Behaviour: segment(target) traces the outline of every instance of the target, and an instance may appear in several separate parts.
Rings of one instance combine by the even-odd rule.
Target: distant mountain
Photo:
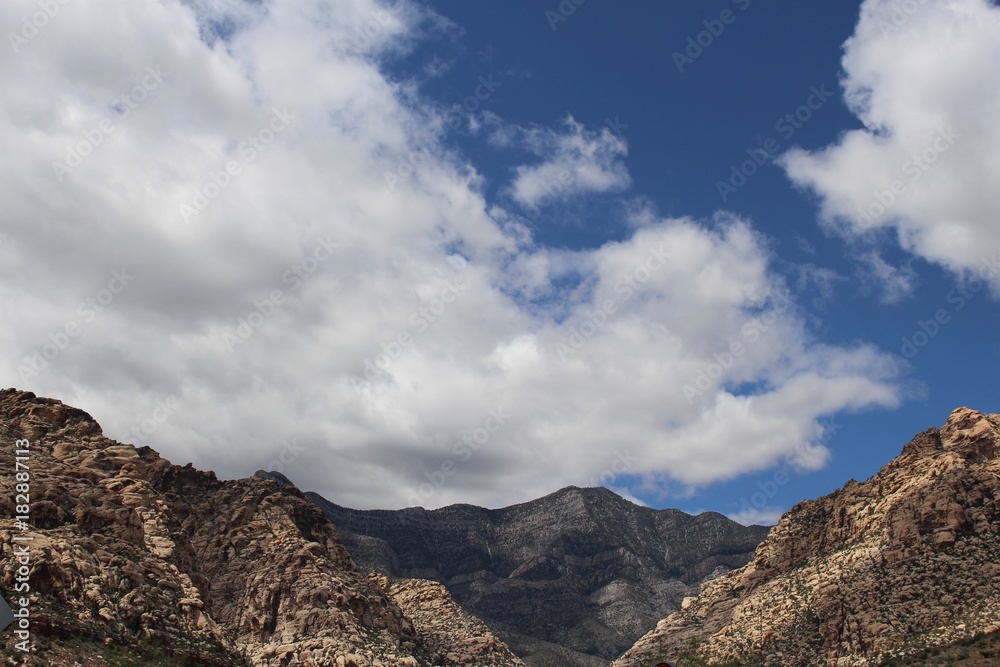
[[[656,659],[673,660],[685,654],[713,663],[856,667],[882,665],[1000,665],[1000,507],[1000,416],[961,408],[954,411],[941,429],[931,429],[916,436],[896,458],[863,484],[852,480],[832,495],[798,504],[782,517],[747,566],[703,585],[699,596],[665,619],[612,666],[647,667]]]
[[[358,571],[323,512],[294,488],[259,479],[219,481],[213,473],[173,465],[150,448],[125,445],[103,437],[100,426],[86,413],[56,401],[9,389],[0,391],[0,456],[6,467],[0,474],[0,594],[20,611],[17,574],[22,565],[28,569],[31,653],[20,652],[11,627],[0,636],[0,663],[44,667],[132,665],[247,667],[324,666],[349,667],[524,667],[482,621],[462,610],[441,585],[428,581],[387,579]],[[16,484],[31,484],[28,512],[18,507]],[[20,450],[30,481],[14,479],[15,449]],[[14,517],[26,514],[28,525],[20,526]]]
[[[313,493],[305,494],[323,509],[359,566],[396,578],[420,578],[441,582],[461,606],[485,620],[528,665],[535,667],[604,667],[670,612],[679,609],[684,597],[695,594],[700,583],[746,564],[769,529],[760,526],[744,527],[715,512],[692,516],[676,510],[655,510],[634,504],[605,489],[568,487],[535,501],[495,510],[459,504],[430,511],[418,507],[395,511],[359,511],[338,506]]]

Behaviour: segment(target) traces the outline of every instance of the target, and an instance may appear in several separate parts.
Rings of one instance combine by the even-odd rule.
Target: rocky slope
[[[514,666],[523,664],[483,624],[460,609],[441,586],[430,582],[393,582],[358,571],[323,512],[296,490],[260,478],[221,482],[213,473],[173,465],[148,447],[137,448],[106,439],[97,423],[85,412],[27,393],[3,389],[0,398],[0,534],[0,577],[4,598],[12,600],[18,566],[14,536],[30,537],[31,628],[35,652],[26,655],[15,648],[16,637],[9,630],[0,641],[0,656],[5,663],[55,666],[129,664],[259,666],[413,667],[437,665]],[[30,525],[23,529],[15,522],[14,449],[18,439],[30,440]]]
[[[976,664],[980,657],[1000,665],[996,655],[976,656],[961,647],[1000,629],[1000,417],[962,408],[953,412],[944,426],[917,435],[894,460],[863,484],[852,481],[830,496],[798,504],[782,517],[746,567],[703,585],[699,596],[665,619],[612,666],[645,667],[655,658],[676,658],[686,653],[713,663],[826,666],[844,667],[886,664],[927,664],[928,657],[953,651]],[[984,639],[979,651],[991,652],[992,640]]]
[[[948,645],[931,647],[908,655],[904,658],[889,658],[883,662],[883,667],[995,667],[1000,664],[1000,630],[991,633],[970,636]]]
[[[396,578],[420,578],[441,582],[462,606],[483,619],[532,667],[604,667],[669,612],[679,609],[683,597],[695,594],[699,583],[747,563],[768,530],[761,526],[746,528],[716,513],[691,516],[676,510],[658,511],[638,506],[605,489],[570,487],[531,502],[495,510],[460,504],[431,511],[417,508],[395,511],[360,511],[340,507],[315,494],[307,493],[326,513],[359,566]],[[288,483],[281,476],[271,475],[277,482]]]

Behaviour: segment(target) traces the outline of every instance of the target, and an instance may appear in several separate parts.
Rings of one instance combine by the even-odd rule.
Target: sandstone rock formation
[[[676,510],[654,510],[634,504],[605,489],[569,487],[534,501],[493,511],[465,504],[428,511],[418,507],[395,511],[362,511],[343,508],[311,493],[306,494],[323,508],[358,565],[395,578],[430,579],[444,584],[461,605],[484,620],[531,667],[600,667],[621,654],[665,615],[679,608],[684,597],[696,594],[699,583],[747,563],[768,529],[760,526],[744,527],[715,512],[692,516]],[[258,472],[283,484],[290,482],[278,474]]]
[[[16,637],[6,632],[0,650],[5,664],[65,665],[148,664],[182,665],[388,667],[451,666],[517,666],[523,664],[478,620],[463,612],[440,586],[429,582],[404,581],[393,583],[358,571],[323,512],[296,490],[262,479],[219,481],[213,473],[173,465],[149,448],[124,445],[104,437],[98,424],[83,411],[24,392],[0,390],[0,478],[0,581],[3,595],[11,601],[17,567],[13,536],[30,536],[31,628],[35,652],[26,655],[14,648]],[[30,441],[30,525],[23,531],[15,522],[14,442],[22,438]]]
[[[971,640],[1000,629],[1000,417],[962,408],[953,412],[942,429],[932,429],[916,436],[893,461],[864,483],[851,481],[832,495],[798,504],[783,516],[746,567],[702,585],[700,596],[664,620],[615,663],[612,667],[647,667],[654,658],[669,659],[687,653],[710,662],[725,663],[846,667],[913,662],[927,657],[929,650]]]

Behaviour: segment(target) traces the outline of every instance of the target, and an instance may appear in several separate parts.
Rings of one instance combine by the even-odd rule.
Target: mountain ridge
[[[1000,636],[1000,416],[958,407],[941,427],[921,431],[873,476],[862,482],[850,480],[834,493],[798,503],[770,530],[740,526],[719,514],[647,509],[600,487],[565,487],[538,499],[494,510],[461,503],[437,509],[349,510],[299,490],[283,474],[259,472],[257,478],[223,481],[211,472],[172,464],[152,449],[108,440],[90,414],[54,400],[6,388],[0,391],[0,455],[12,460],[22,438],[30,441],[32,498],[29,527],[15,522],[13,475],[0,476],[0,583],[9,592],[17,569],[12,537],[27,532],[33,537],[30,576],[34,633],[42,652],[15,663],[10,634],[0,648],[8,664],[96,666],[131,656],[168,665],[394,667],[603,666],[632,631],[643,635],[620,651],[611,667],[637,667],[686,656],[694,663],[860,667],[934,663],[936,654],[962,662],[976,644],[968,665],[990,664]],[[519,661],[503,639],[526,657]]]
[[[690,655],[717,665],[734,661],[773,665],[864,667],[908,659],[1000,631],[1000,416],[961,407],[952,412],[944,426],[923,431],[908,442],[899,454],[865,482],[849,481],[841,489],[817,499],[803,501],[784,514],[745,567],[702,585],[699,595],[686,602],[683,609],[665,618],[611,667],[645,667],[651,660]]]
[[[655,624],[665,610],[677,609],[702,581],[744,564],[769,529],[762,526],[743,526],[714,511],[693,515],[674,509],[657,510],[639,505],[605,488],[568,486],[533,500],[493,509],[460,503],[432,510],[416,507],[393,510],[355,510],[338,505],[313,492],[306,492],[337,528],[358,566],[392,577],[415,577],[442,582],[461,605],[485,620],[526,663],[534,667],[553,665],[585,666],[606,665]]]
[[[8,664],[54,667],[117,664],[209,665],[220,667],[279,667],[284,665],[354,667],[524,667],[482,621],[462,610],[438,583],[408,579],[393,582],[359,571],[323,513],[297,489],[254,478],[222,481],[212,472],[172,464],[150,447],[136,447],[105,438],[99,424],[86,412],[28,392],[0,389],[0,457],[13,462],[15,450],[29,452],[31,497],[28,525],[15,521],[15,475],[0,475],[0,581],[5,592],[13,591],[22,554],[15,550],[14,536],[30,536],[29,561],[31,653],[15,650],[16,636],[7,632],[0,641],[0,653]]]

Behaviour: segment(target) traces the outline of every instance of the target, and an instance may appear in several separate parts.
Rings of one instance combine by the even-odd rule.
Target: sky
[[[396,0],[14,0],[0,4],[0,152],[0,349],[0,384],[57,398],[91,412],[108,435],[230,479],[272,469],[339,504],[359,508],[439,507],[460,502],[499,508],[571,486],[603,486],[651,507],[721,512],[744,522],[773,523],[790,506],[871,476],[920,431],[942,424],[957,406],[998,413],[1000,254],[1000,7],[988,0],[876,0],[812,3],[723,0],[672,2]]]

